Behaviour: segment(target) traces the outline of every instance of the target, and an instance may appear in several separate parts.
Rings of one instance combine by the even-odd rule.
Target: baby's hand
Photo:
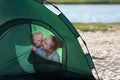
[[[36,47],[34,45],[32,48],[33,51],[36,51]]]

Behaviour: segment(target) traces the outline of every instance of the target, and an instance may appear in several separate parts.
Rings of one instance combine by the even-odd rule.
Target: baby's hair
[[[34,35],[38,35],[38,34],[42,35],[43,34],[39,31],[36,31],[32,34]]]
[[[52,41],[53,43],[51,45],[51,50],[52,48],[54,52],[57,48],[59,48],[63,47],[61,40],[55,36],[51,36]]]

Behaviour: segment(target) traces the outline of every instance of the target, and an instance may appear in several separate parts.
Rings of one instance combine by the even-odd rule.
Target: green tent
[[[0,0],[0,46],[1,44],[0,53],[0,80],[4,79],[13,80],[40,80],[40,78],[44,80],[47,78],[48,79],[71,79],[76,80],[74,79],[90,80],[94,80],[94,77],[91,71],[91,69],[95,67],[94,66],[91,62],[92,62],[91,58],[89,55],[85,55],[77,39],[80,36],[78,32],[74,29],[73,25],[69,22],[67,18],[61,13],[58,15],[46,8],[44,4],[43,5],[43,0]],[[55,62],[47,60],[44,59],[33,53],[31,50],[33,44],[32,41],[32,33],[37,30],[40,30],[44,35],[44,37],[51,36],[49,35],[54,35],[58,37],[62,42],[64,47],[57,49],[57,51],[60,57],[60,63]]]

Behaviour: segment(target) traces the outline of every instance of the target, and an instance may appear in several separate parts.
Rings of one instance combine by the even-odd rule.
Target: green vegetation
[[[80,30],[83,31],[104,31],[102,32],[107,31],[114,31],[119,30],[120,32],[120,23],[73,23],[73,24],[75,28]]]
[[[61,4],[74,4],[72,3],[81,4],[102,4],[100,3],[109,4],[116,3],[116,4],[120,3],[120,0],[46,0],[52,3],[54,3],[58,4],[56,3]]]

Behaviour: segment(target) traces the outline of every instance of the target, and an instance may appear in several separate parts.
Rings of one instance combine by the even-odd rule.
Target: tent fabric
[[[85,56],[88,62],[89,66],[91,69],[95,68],[95,67],[90,54],[85,54]]]
[[[19,75],[15,75],[5,76],[0,76],[0,80],[94,80],[96,79],[92,76],[84,74],[75,74],[77,73],[74,74],[73,72],[63,71],[58,71],[56,72],[39,73],[33,73],[35,74],[32,73]],[[72,77],[69,77],[70,76]]]
[[[40,66],[41,68],[36,68],[40,70],[37,71],[47,72],[59,70],[62,71],[66,71],[81,74],[85,74],[91,76],[93,76],[91,69],[86,59],[83,51],[77,39],[79,36],[78,32],[73,27],[72,25],[62,13],[59,15],[57,15],[44,6],[43,1],[44,0],[40,0],[40,1],[40,3],[38,3],[39,0],[35,1],[36,0],[0,0],[0,6],[1,4],[0,11],[0,46],[1,44],[0,53],[0,75],[18,75],[30,73],[37,73],[34,64],[34,59],[32,60],[33,62],[33,64],[30,63],[29,60],[28,60],[31,54],[31,49],[33,44],[32,41],[32,29],[33,31],[32,25],[37,25],[40,27],[44,28],[49,31],[53,33],[52,34],[56,36],[63,42],[63,46],[61,55],[62,55],[61,63],[57,63],[46,60],[41,59],[42,61],[42,63],[37,64],[38,67]],[[35,57],[35,63],[38,58],[34,55],[31,57]],[[48,66],[48,68],[46,67],[44,66]]]
[[[80,35],[79,34],[74,27],[62,13],[57,16],[68,26],[68,27],[75,37],[78,38]]]
[[[24,57],[29,56],[25,54],[29,54],[31,47],[31,42],[32,44],[30,33],[31,33],[30,30],[29,24],[21,24],[17,26],[13,26],[15,27],[9,29],[3,34],[2,35],[0,38],[0,43],[1,47],[0,52],[0,62],[1,60],[0,65],[1,65],[0,68],[0,75],[4,75],[13,74],[21,73],[25,72],[22,67],[18,61],[22,62],[23,64],[24,59],[23,61]],[[27,46],[29,47],[24,47]],[[21,48],[23,49],[20,49]]]

